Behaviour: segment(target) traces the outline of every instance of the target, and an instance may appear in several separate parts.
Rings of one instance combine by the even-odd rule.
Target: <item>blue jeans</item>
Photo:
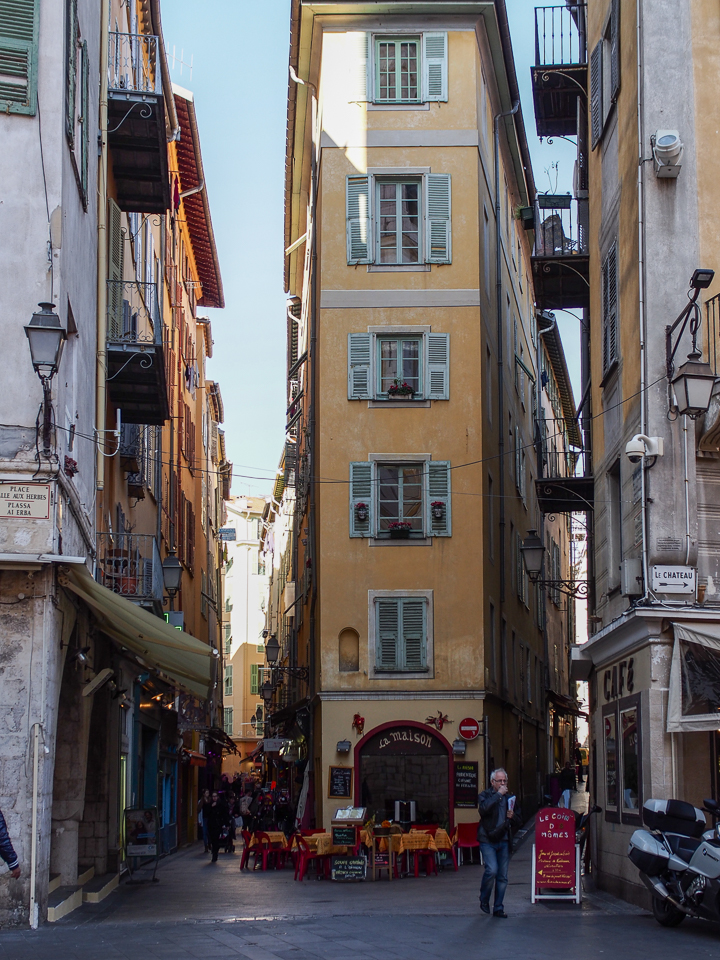
[[[495,888],[495,896],[493,912],[498,912],[502,910],[504,897],[508,882],[509,850],[509,843],[505,840],[497,843],[481,843],[481,850],[485,865],[485,869],[481,885],[480,900],[489,906],[494,884]]]

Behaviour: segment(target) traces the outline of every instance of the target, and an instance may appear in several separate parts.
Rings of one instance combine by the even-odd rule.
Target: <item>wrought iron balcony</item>
[[[161,49],[158,36],[110,32],[109,37],[108,62],[108,143],[111,151],[118,204],[123,211],[161,213],[170,207],[170,184],[168,170],[165,115],[160,66]]]
[[[123,421],[129,423],[162,424],[169,418],[169,411],[162,336],[162,328],[155,284],[136,281],[123,281],[107,280],[107,389],[111,400],[122,409]]]
[[[97,533],[96,581],[110,590],[151,609],[158,615],[162,615],[163,591],[162,567],[156,538],[152,535]]]
[[[707,343],[706,355],[712,371],[716,378],[720,378],[720,293],[706,302],[706,321],[705,336]],[[702,433],[699,443],[699,449],[704,452],[709,452],[716,454],[720,447],[720,393],[717,392],[718,386],[716,381],[716,386],[712,396],[710,406],[702,421]]]
[[[594,483],[592,476],[583,475],[585,464],[585,453],[578,445],[581,441],[577,421],[565,421],[562,417],[539,421],[538,450],[540,478],[536,480],[536,491],[540,510],[546,514],[581,512],[593,509]]]
[[[532,257],[537,307],[541,309],[587,308],[589,304],[589,207],[587,199],[574,199],[568,195],[539,195],[536,200],[535,215],[535,243]]]
[[[535,66],[531,69],[537,132],[539,137],[574,136],[578,132],[578,97],[585,101],[587,86],[586,6],[583,2],[560,6],[536,7],[535,12]]]

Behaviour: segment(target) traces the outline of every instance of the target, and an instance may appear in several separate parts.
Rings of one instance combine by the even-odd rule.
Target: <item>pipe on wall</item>
[[[103,450],[106,413],[106,372],[107,350],[106,344],[107,326],[106,310],[107,300],[107,180],[108,155],[107,132],[108,97],[109,0],[101,0],[100,21],[100,54],[99,137],[100,155],[98,167],[97,202],[97,305],[96,422],[96,490],[103,490],[105,481],[105,466]]]

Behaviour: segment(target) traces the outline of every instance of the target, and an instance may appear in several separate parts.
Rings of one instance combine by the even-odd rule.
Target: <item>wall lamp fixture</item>
[[[272,667],[272,668],[293,678],[308,682],[309,678],[309,669],[306,667],[290,667],[278,666],[277,662],[280,652],[280,646],[278,641],[276,635],[271,635],[267,641],[265,646],[265,650],[267,661]]]
[[[701,314],[697,301],[701,290],[709,287],[714,277],[714,270],[696,268],[690,281],[690,286],[693,292],[687,305],[672,325],[666,326],[666,373],[675,395],[678,413],[696,419],[708,410],[716,378],[709,364],[701,359],[702,355],[697,346],[697,335],[701,322]],[[675,374],[674,361],[676,352],[688,324],[692,339],[692,349],[685,362]],[[673,346],[673,334],[680,328]]]
[[[67,334],[54,310],[54,303],[43,302],[39,304],[40,311],[33,314],[31,321],[24,329],[29,343],[33,367],[41,382],[43,391],[42,451],[43,457],[50,458],[52,451],[51,441],[52,425],[51,382],[58,370]]]
[[[559,591],[570,597],[577,598],[584,598],[588,596],[588,580],[567,580],[557,579],[549,580],[541,579],[540,575],[542,570],[545,548],[535,529],[530,529],[520,548],[525,568],[530,580],[539,586],[555,591]]]

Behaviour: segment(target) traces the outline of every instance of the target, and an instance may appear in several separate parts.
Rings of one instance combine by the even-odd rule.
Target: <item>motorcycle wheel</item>
[[[677,927],[685,918],[686,914],[676,908],[665,900],[657,896],[653,896],[652,901],[652,906],[653,914],[657,922],[665,927]]]

